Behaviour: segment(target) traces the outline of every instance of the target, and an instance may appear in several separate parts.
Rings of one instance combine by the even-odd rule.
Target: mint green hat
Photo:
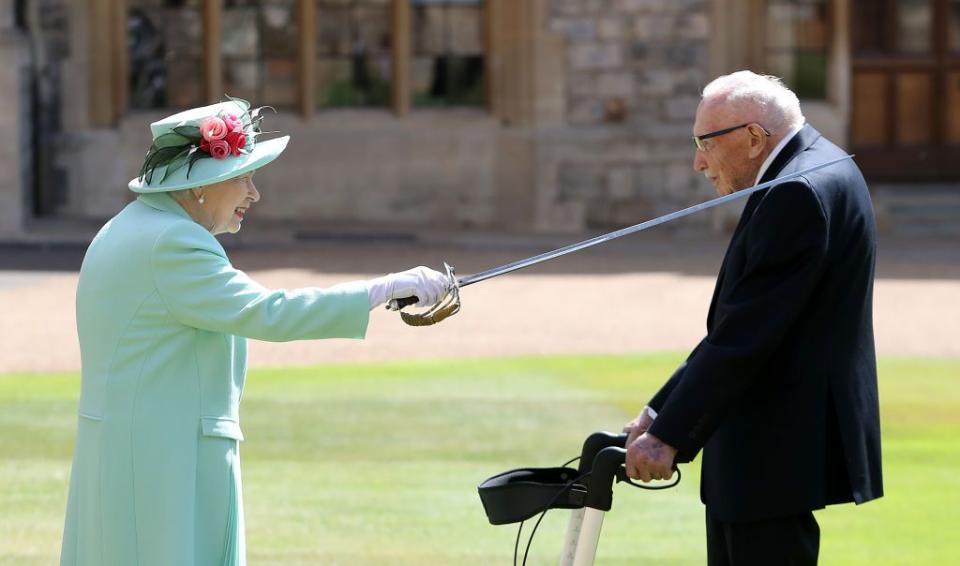
[[[270,163],[284,151],[289,140],[288,136],[258,142],[263,107],[251,110],[248,101],[229,97],[228,101],[180,112],[151,124],[153,142],[147,153],[140,175],[129,182],[129,189],[138,193],[158,193],[203,186],[237,177]],[[206,133],[201,126],[211,118],[218,118],[209,123]],[[228,114],[237,117],[236,123],[229,119]],[[222,129],[221,124],[227,124],[227,132]]]

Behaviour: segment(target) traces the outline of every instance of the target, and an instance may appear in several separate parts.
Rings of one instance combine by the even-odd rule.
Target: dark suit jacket
[[[842,502],[863,502],[882,496],[879,417],[872,311],[876,224],[864,177],[852,161],[846,161],[751,195],[730,243],[719,274],[707,320],[707,335],[649,404],[659,413],[649,432],[679,450],[678,461],[689,461],[703,448],[701,496],[712,516],[724,521],[749,521],[795,514]],[[808,124],[784,147],[763,177],[762,182],[839,157],[845,153]]]

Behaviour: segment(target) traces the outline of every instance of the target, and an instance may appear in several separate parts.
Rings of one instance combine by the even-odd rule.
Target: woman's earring
[[[202,192],[198,199],[199,204],[202,205],[205,203],[205,198]]]

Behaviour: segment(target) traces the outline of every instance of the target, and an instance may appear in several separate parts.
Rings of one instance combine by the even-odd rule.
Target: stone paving
[[[396,314],[377,309],[371,316],[367,340],[331,340],[282,343],[251,342],[250,365],[254,367],[299,366],[313,364],[577,353],[625,353],[691,349],[703,335],[705,315],[727,237],[708,241],[689,239],[659,239],[640,235],[463,289],[463,312],[437,326],[426,328],[405,327]],[[461,274],[471,273],[569,243],[569,239],[512,240],[461,239],[455,244],[370,241],[325,242],[282,246],[246,247],[229,250],[234,264],[268,287],[324,286],[343,281],[370,277],[420,264],[439,266],[444,259],[456,265]],[[957,241],[881,241],[875,296],[876,344],[881,355],[940,357],[960,357],[960,248]],[[74,295],[82,247],[64,249],[0,248],[0,373],[79,370],[80,364],[74,317]]]

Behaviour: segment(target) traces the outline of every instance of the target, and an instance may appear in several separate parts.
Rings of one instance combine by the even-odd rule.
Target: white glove
[[[392,299],[400,299],[415,296],[419,299],[415,306],[422,307],[430,307],[440,301],[449,289],[451,283],[447,275],[423,266],[421,266],[399,273],[392,273],[382,277],[366,281],[371,309]]]

